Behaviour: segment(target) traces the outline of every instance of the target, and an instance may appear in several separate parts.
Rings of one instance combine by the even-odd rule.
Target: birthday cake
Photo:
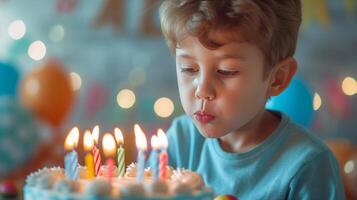
[[[205,187],[203,180],[199,174],[185,169],[168,169],[168,176],[167,180],[153,179],[151,169],[145,169],[143,181],[138,182],[136,179],[136,164],[131,164],[127,169],[124,177],[116,176],[110,178],[106,177],[105,170],[102,169],[103,175],[92,179],[87,179],[86,172],[86,167],[79,167],[79,178],[76,180],[67,179],[63,168],[58,167],[48,168],[44,168],[28,176],[26,182],[24,189],[24,200],[30,200],[45,199],[50,200],[54,199],[58,200],[61,199],[82,200],[86,199],[95,200],[134,200],[138,199],[147,200],[184,200],[188,199],[197,200],[211,200],[214,198],[213,193],[209,188]]]

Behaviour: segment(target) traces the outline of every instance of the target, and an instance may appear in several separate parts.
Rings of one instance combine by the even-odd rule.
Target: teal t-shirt
[[[331,200],[336,200],[345,199],[343,187],[340,176],[338,163],[327,146],[311,133],[299,126],[295,124],[285,115],[280,113],[281,117],[281,121],[278,127],[265,141],[248,151],[243,153],[228,153],[223,150],[220,145],[218,139],[203,138],[189,117],[182,116],[175,119],[167,133],[169,142],[168,150],[169,158],[169,164],[174,167],[186,168],[201,174],[206,184],[218,195],[227,194],[231,194],[242,200],[268,199],[281,200],[279,199],[298,200],[314,200],[318,199]]]

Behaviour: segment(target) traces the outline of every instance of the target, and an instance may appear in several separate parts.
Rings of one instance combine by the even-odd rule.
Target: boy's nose
[[[199,99],[212,100],[216,97],[215,91],[213,85],[212,87],[212,82],[208,80],[201,80],[197,85],[195,92],[195,97]]]

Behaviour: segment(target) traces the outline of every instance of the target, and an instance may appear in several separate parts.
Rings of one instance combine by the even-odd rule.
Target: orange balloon
[[[26,75],[22,81],[20,87],[20,92],[21,100],[26,107],[42,120],[49,122],[52,126],[57,127],[61,124],[71,109],[74,99],[74,92],[71,85],[71,80],[69,75],[60,61],[53,59],[46,62]]]

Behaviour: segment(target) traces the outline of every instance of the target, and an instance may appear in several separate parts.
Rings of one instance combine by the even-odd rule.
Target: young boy
[[[265,109],[265,104],[269,97],[279,95],[289,84],[297,69],[297,62],[293,57],[296,46],[298,32],[301,21],[301,5],[299,0],[165,0],[160,7],[161,27],[169,46],[176,58],[177,75],[180,98],[186,115],[176,118],[168,131],[170,164],[174,167],[182,167],[201,173],[206,184],[212,188],[216,194],[232,194],[241,200],[262,199],[335,199],[345,199],[337,162],[332,154],[324,144],[311,133],[297,125],[282,113]]]

